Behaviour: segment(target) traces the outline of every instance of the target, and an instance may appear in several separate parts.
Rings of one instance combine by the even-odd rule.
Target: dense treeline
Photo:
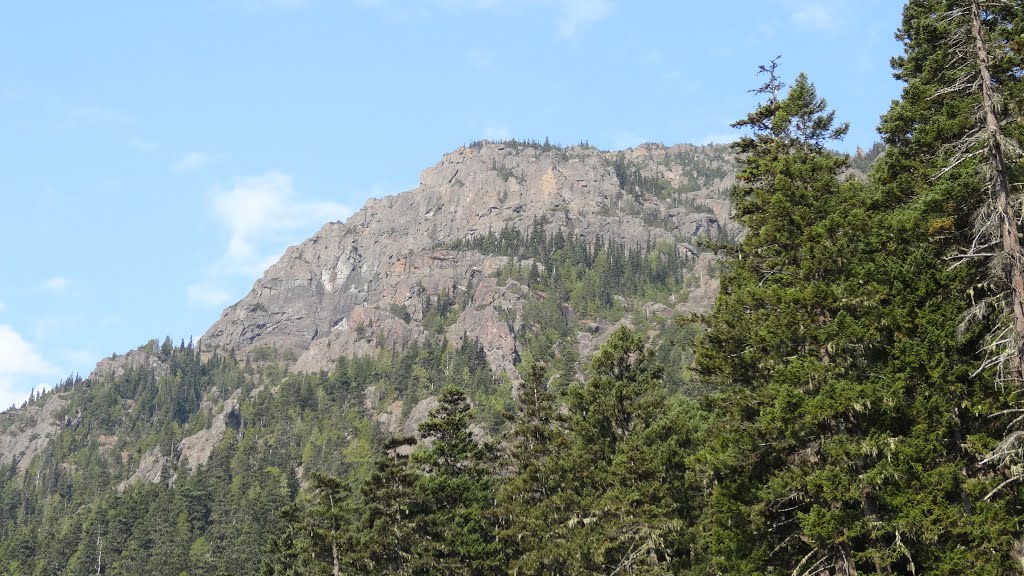
[[[0,569],[6,574],[565,574],[1003,575],[1024,573],[1021,394],[1024,375],[1024,262],[1019,237],[1024,59],[1024,10],[1019,3],[975,0],[910,0],[898,35],[907,52],[892,62],[905,91],[881,121],[884,149],[865,182],[849,178],[851,160],[828,149],[847,130],[803,74],[786,87],[774,61],[765,67],[759,105],[735,125],[744,132],[734,147],[742,166],[731,199],[745,233],[739,244],[715,244],[722,254],[721,293],[689,355],[694,324],[686,319],[652,339],[640,315],[635,329],[617,328],[576,378],[576,358],[565,344],[579,327],[571,317],[618,319],[633,298],[667,299],[685,289],[690,257],[676,245],[630,246],[547,233],[540,219],[526,232],[508,228],[456,246],[510,257],[500,278],[541,294],[524,309],[522,376],[514,403],[509,381],[491,374],[479,343],[438,338],[371,358],[342,359],[330,374],[292,376],[276,365],[216,356],[205,361],[189,345],[152,347],[167,372],[127,371],[106,386],[73,380],[33,403],[68,395],[67,421],[56,440],[24,470],[0,467]],[[428,394],[438,402],[414,437],[385,437],[369,419],[368,398],[409,408]],[[183,437],[208,428],[214,406],[233,399],[238,405],[206,465],[190,472],[175,454]],[[165,457],[162,481],[115,487],[145,452]],[[429,310],[442,328],[461,303],[440,294]],[[620,179],[651,187],[622,163]],[[693,376],[702,393],[681,385]]]
[[[672,295],[676,296],[693,281],[689,274],[693,267],[696,249],[677,242],[666,241],[628,246],[619,241],[598,236],[593,239],[565,234],[560,228],[553,234],[547,233],[547,219],[535,219],[527,231],[507,225],[497,233],[493,231],[453,243],[453,249],[470,249],[484,253],[510,257],[506,269],[501,272],[502,278],[514,278],[528,286],[551,294],[559,301],[572,305],[576,313],[585,316],[596,316],[616,311],[621,315],[623,299],[667,300]]]
[[[374,449],[385,441],[365,404],[371,398],[384,409],[399,402],[401,418],[421,399],[451,385],[467,391],[474,402],[473,421],[498,428],[511,404],[511,385],[492,374],[479,342],[466,339],[454,344],[438,338],[374,357],[341,358],[332,372],[308,375],[289,374],[276,363],[254,363],[216,354],[205,360],[191,344],[151,343],[142,349],[154,362],[145,368],[127,369],[106,381],[72,379],[30,402],[30,409],[56,399],[62,401],[60,429],[47,448],[22,471],[9,464],[0,466],[0,574],[127,574],[179,576],[183,574],[257,574],[267,542],[287,529],[288,521],[279,513],[294,503],[304,482],[315,483],[319,473],[345,477],[354,481],[371,477]],[[181,440],[209,429],[214,419],[224,419],[224,435],[205,439],[212,444],[209,459],[192,471]],[[148,456],[158,463],[152,477],[124,483]]]
[[[735,125],[746,130],[735,146],[743,165],[731,197],[746,236],[726,254],[721,294],[697,344],[695,368],[713,392],[695,402],[672,395],[640,336],[622,329],[591,362],[587,377],[556,397],[535,365],[521,390],[519,410],[495,464],[471,443],[457,460],[473,471],[491,466],[489,480],[474,484],[473,508],[426,489],[448,476],[426,464],[449,445],[440,437],[407,462],[381,457],[407,474],[404,512],[393,525],[413,547],[387,565],[376,563],[374,533],[359,527],[376,494],[349,490],[352,572],[488,574],[496,571],[519,574],[1006,574],[1022,572],[1020,410],[1024,287],[1019,239],[1019,143],[1024,12],[1017,3],[944,0],[910,1],[899,36],[907,52],[893,64],[907,88],[880,126],[886,148],[868,183],[845,179],[850,160],[827,149],[846,132],[803,74],[787,88],[776,74],[776,62],[766,66],[761,105]],[[456,526],[443,534],[428,530],[437,500],[444,505]],[[451,430],[462,428],[453,408],[434,414]],[[288,565],[267,564],[267,574],[288,573]],[[493,244],[519,246],[520,238],[498,238]]]
[[[697,515],[700,490],[688,470],[687,458],[702,425],[693,401],[666,391],[660,366],[640,334],[621,327],[589,364],[588,378],[571,386],[560,400],[548,392],[545,369],[534,364],[521,386],[519,406],[501,445],[476,442],[470,432],[466,397],[456,386],[441,391],[438,407],[418,430],[430,444],[408,452],[416,440],[401,437],[384,445],[368,481],[362,483],[336,478],[317,478],[314,488],[287,513],[293,521],[289,529],[272,543],[263,574],[488,574],[675,573],[691,565],[692,536],[687,532]]]

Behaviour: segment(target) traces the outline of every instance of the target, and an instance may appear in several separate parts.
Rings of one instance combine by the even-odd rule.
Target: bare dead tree
[[[969,160],[977,163],[983,177],[982,202],[973,216],[973,238],[954,259],[958,264],[971,260],[983,262],[982,275],[970,292],[972,305],[962,318],[961,333],[976,322],[986,320],[989,326],[982,349],[984,357],[974,375],[994,368],[998,385],[1014,394],[1024,386],[1024,266],[1019,229],[1021,208],[1020,185],[1011,181],[1012,165],[1021,155],[1021,146],[1002,129],[1007,119],[1000,84],[993,77],[993,55],[998,58],[1000,51],[993,48],[993,25],[998,26],[998,7],[1012,6],[1005,0],[962,0],[942,18],[955,30],[947,46],[951,69],[957,72],[957,80],[935,92],[934,97],[960,93],[977,99],[974,126],[946,148],[949,159],[936,178]],[[1024,410],[1006,410],[992,416],[1018,415],[1010,423],[1001,442],[982,462],[998,467],[1007,479],[985,498],[990,498],[1002,488],[1024,478],[1024,415]],[[975,289],[984,296],[975,299]]]
[[[1024,263],[1018,226],[1020,199],[1010,178],[1011,159],[1020,154],[1020,146],[1007,136],[1002,126],[1002,98],[992,74],[992,57],[985,31],[988,5],[1004,4],[1005,0],[965,0],[941,18],[956,30],[948,41],[950,68],[959,72],[956,80],[935,92],[933,98],[955,93],[978,97],[975,126],[945,148],[948,159],[936,178],[971,160],[980,160],[978,164],[984,178],[982,204],[974,215],[973,238],[954,259],[959,263],[982,258],[986,273],[975,286],[988,296],[974,300],[961,325],[962,332],[976,321],[995,318],[983,348],[985,357],[977,373],[995,368],[999,383],[1016,387],[1024,383]]]

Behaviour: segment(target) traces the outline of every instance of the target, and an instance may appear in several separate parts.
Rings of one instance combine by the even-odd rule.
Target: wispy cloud
[[[7,311],[7,307],[5,303],[1,301],[0,302],[0,313],[4,313]]]
[[[32,345],[27,341],[10,325],[0,324],[0,410],[5,409],[13,404],[23,402],[27,397],[32,387],[18,382],[27,378],[35,380],[42,378],[57,378],[60,374],[60,370],[42,358]]]
[[[194,151],[186,153],[175,165],[173,169],[177,172],[188,172],[199,169],[207,165],[212,159],[209,155]]]
[[[834,28],[836,24],[836,20],[831,10],[826,6],[818,2],[802,2],[795,6],[791,17],[794,22],[800,25],[821,29],[829,29]]]
[[[610,15],[612,7],[610,0],[560,0],[563,12],[559,20],[559,36],[564,37],[570,37],[574,36],[579,26],[602,20]]]
[[[64,293],[70,285],[70,280],[61,276],[57,276],[48,279],[43,282],[43,288],[48,291],[55,293]]]
[[[197,283],[186,286],[186,295],[189,303],[203,307],[212,308],[219,308],[228,302],[231,297],[230,293],[226,290],[220,287],[206,283]]]
[[[248,275],[260,274],[289,244],[300,240],[325,222],[347,218],[353,212],[346,205],[330,201],[303,201],[296,196],[291,177],[279,172],[270,172],[263,175],[238,181],[232,188],[215,195],[212,209],[229,231],[229,242],[222,262],[227,270]]]
[[[184,289],[187,300],[192,305],[209,308],[219,308],[231,300],[232,294],[226,286],[237,282],[240,276],[248,281],[261,274],[276,261],[287,247],[302,240],[327,222],[346,219],[353,211],[342,203],[301,199],[296,192],[290,175],[274,171],[262,175],[238,180],[232,187],[214,193],[211,202],[212,211],[226,229],[228,239],[224,254],[216,265],[212,266],[204,279],[188,284]]]

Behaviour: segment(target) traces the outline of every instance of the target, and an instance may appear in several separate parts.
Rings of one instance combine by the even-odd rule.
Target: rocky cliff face
[[[369,202],[346,222],[328,223],[309,240],[287,250],[241,301],[228,308],[200,341],[204,353],[217,349],[256,359],[289,360],[292,370],[312,372],[331,368],[338,356],[367,355],[405,345],[442,330],[450,343],[466,337],[479,341],[492,368],[516,382],[528,306],[552,296],[506,276],[512,257],[472,248],[475,240],[510,228],[534,235],[540,226],[549,237],[614,240],[626,246],[672,244],[691,257],[686,293],[663,294],[659,301],[633,300],[620,307],[628,312],[616,318],[579,314],[565,298],[555,307],[574,323],[566,343],[581,358],[588,358],[616,326],[640,318],[648,328],[664,324],[676,314],[708,311],[718,291],[713,255],[698,249],[700,236],[737,236],[726,197],[735,173],[728,148],[648,145],[620,152],[603,152],[589,147],[557,148],[532,144],[483,142],[448,153],[437,165],[423,171],[418,189]],[[240,389],[203,390],[197,418],[205,425],[188,428],[172,443],[133,445],[123,426],[138,410],[135,391],[111,389],[112,384],[136,373],[166,395],[160,402],[168,404],[171,390],[183,383],[174,379],[170,357],[154,341],[136,350],[102,360],[87,380],[20,409],[0,413],[0,468],[11,465],[23,474],[63,431],[94,437],[97,455],[125,472],[112,487],[122,492],[137,483],[172,482],[178,473],[193,473],[208,462],[229,428],[237,429],[243,404],[264,388],[257,386],[246,397]],[[437,402],[433,396],[421,397],[411,407],[372,386],[366,390],[365,409],[380,429],[391,434],[413,434]],[[459,301],[458,314],[439,326],[426,321],[429,307],[444,293]],[[83,418],[82,398],[102,399],[89,409],[110,415],[98,433]],[[488,432],[477,424],[473,434],[485,438]],[[99,385],[95,396],[85,391]]]
[[[512,374],[516,355],[515,324],[507,321],[509,310],[520,310],[529,293],[517,285],[500,285],[492,276],[506,264],[505,257],[452,248],[462,241],[510,226],[525,231],[539,221],[548,233],[617,240],[629,245],[674,241],[694,253],[698,237],[738,233],[730,219],[726,191],[734,180],[730,150],[723,146],[647,145],[620,152],[605,152],[583,146],[566,149],[520,143],[480,143],[451,152],[435,166],[422,171],[419,188],[369,202],[346,222],[329,222],[310,239],[287,250],[241,301],[228,308],[201,339],[204,350],[232,349],[240,353],[275,350],[279,357],[294,358],[297,371],[327,370],[338,356],[368,354],[382,348],[401,346],[426,334],[421,322],[428,298],[471,290],[471,301],[447,334],[452,341],[465,335],[481,340],[493,368]],[[699,286],[679,310],[698,311],[709,306],[717,289],[704,261]]]

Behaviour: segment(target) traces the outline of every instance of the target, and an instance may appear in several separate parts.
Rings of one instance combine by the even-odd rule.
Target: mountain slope
[[[451,340],[467,335],[483,342],[493,369],[512,374],[517,350],[515,328],[496,314],[498,309],[521,309],[528,296],[497,284],[492,277],[508,264],[508,257],[455,247],[509,228],[528,233],[539,222],[547,235],[613,240],[630,247],[670,242],[695,257],[698,238],[737,232],[729,220],[724,191],[731,182],[732,161],[727,148],[647,145],[621,152],[602,152],[584,145],[566,149],[517,142],[501,143],[483,142],[449,153],[435,166],[422,172],[418,189],[369,202],[345,223],[328,223],[310,239],[288,250],[241,301],[227,309],[202,338],[204,348],[245,352],[268,348],[297,359],[296,368],[305,371],[328,369],[337,356],[372,353],[377,349],[399,347],[424,337],[423,319],[429,299],[448,294],[467,303],[461,317],[445,330]],[[701,309],[713,299],[714,287],[706,274],[699,281],[700,297],[689,309]]]
[[[550,390],[560,392],[577,379],[581,365],[620,323],[643,330],[658,362],[666,367],[665,383],[677,390],[687,385],[694,326],[677,320],[679,313],[707,310],[717,289],[714,258],[700,247],[700,238],[728,239],[737,235],[724,194],[733,177],[728,148],[648,145],[621,152],[603,152],[583,146],[566,149],[521,142],[483,143],[457,150],[423,173],[419,189],[368,203],[346,223],[330,223],[306,242],[289,249],[243,300],[228,309],[197,345],[153,340],[138,349],[102,360],[87,379],[70,379],[18,409],[0,413],[0,574],[94,574],[100,565],[105,573],[178,576],[182,573],[258,574],[266,543],[288,525],[279,511],[297,501],[317,473],[364,481],[388,436],[413,434],[438,404],[438,391],[451,384],[463,389],[471,405],[472,433],[478,438],[495,437],[505,429],[522,365],[548,364]]]

